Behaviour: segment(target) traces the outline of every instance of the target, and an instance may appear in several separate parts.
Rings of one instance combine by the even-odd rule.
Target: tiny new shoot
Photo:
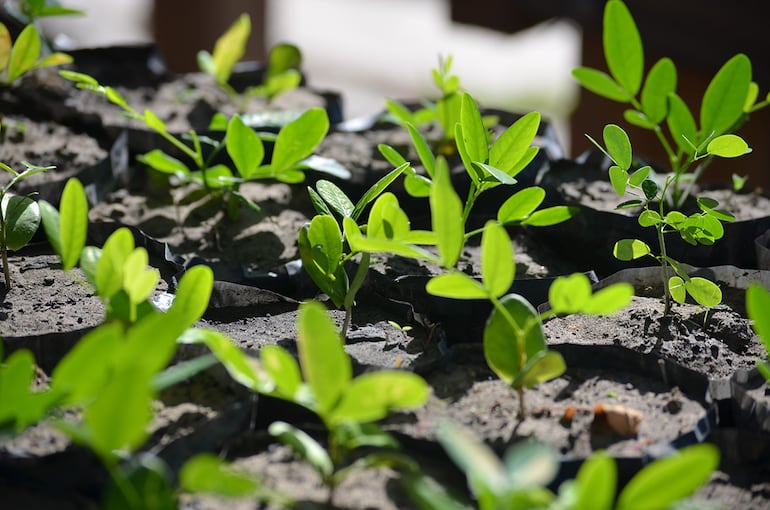
[[[657,61],[645,76],[644,47],[636,24],[626,5],[620,0],[609,0],[605,6],[603,21],[603,47],[609,73],[584,66],[572,70],[573,76],[583,87],[607,99],[630,105],[624,116],[626,122],[640,128],[653,131],[668,159],[672,176],[665,198],[675,210],[680,210],[700,177],[714,157],[738,157],[750,151],[744,141],[734,134],[747,120],[750,114],[770,104],[770,93],[758,103],[759,87],[752,79],[752,66],[749,57],[740,53],[729,59],[713,77],[703,95],[697,122],[686,103],[676,92],[678,78],[676,66],[670,58],[664,57]]]
[[[434,295],[456,299],[488,299],[494,307],[485,325],[483,336],[484,355],[490,368],[518,393],[519,404],[518,418],[523,419],[526,413],[524,390],[559,376],[567,369],[561,354],[548,349],[542,324],[542,318],[531,304],[521,295],[509,292],[515,278],[515,264],[512,243],[504,227],[491,220],[484,227],[481,243],[481,281],[457,270],[434,277],[426,285],[427,292]],[[633,294],[633,287],[624,283],[612,285],[593,295],[587,276],[580,274],[558,279],[552,284],[549,294],[551,309],[547,316],[564,313],[610,314],[627,305]],[[439,234],[437,238],[439,250],[442,254],[450,253],[456,257],[458,241]]]
[[[344,349],[344,345],[326,309],[319,302],[312,301],[301,304],[297,321],[297,345],[299,353],[299,364],[284,348],[274,345],[263,346],[260,356],[261,363],[274,382],[273,395],[299,404],[316,413],[322,420],[328,431],[326,448],[307,433],[285,422],[274,422],[268,429],[270,433],[289,446],[314,467],[329,490],[328,503],[332,506],[335,488],[351,471],[367,467],[389,466],[413,471],[417,469],[412,461],[392,451],[375,451],[350,462],[349,455],[352,451],[362,447],[393,449],[399,447],[394,439],[374,423],[385,417],[393,410],[407,410],[422,406],[428,399],[429,387],[421,377],[411,372],[395,370],[381,370],[353,377],[351,361]]]
[[[758,359],[756,365],[758,370],[769,383],[770,381],[770,291],[759,283],[753,282],[746,291],[746,305],[748,317],[753,321],[753,328],[757,334],[765,349],[767,356],[765,360]]]
[[[0,162],[0,169],[12,175],[12,179],[0,188],[0,261],[2,265],[6,291],[11,289],[10,269],[8,259],[8,250],[16,251],[27,245],[37,231],[41,221],[41,216],[38,204],[28,196],[12,195],[11,190],[18,183],[29,176],[55,168],[50,166],[46,167],[37,166],[24,162],[25,170],[19,172],[4,163]]]
[[[291,44],[281,42],[270,49],[263,83],[248,88],[241,94],[229,84],[235,66],[243,57],[251,32],[251,20],[248,14],[244,13],[217,39],[212,53],[202,49],[197,55],[198,65],[201,71],[213,77],[220,88],[225,91],[241,112],[245,111],[249,97],[266,97],[269,101],[279,94],[294,89],[300,85],[302,78],[300,71],[302,56],[299,48]]]
[[[603,130],[604,147],[589,136],[588,138],[615,163],[609,168],[609,175],[613,188],[620,197],[628,194],[637,197],[619,204],[618,209],[642,207],[638,220],[641,226],[655,229],[659,247],[659,254],[655,255],[649,245],[639,239],[620,239],[613,247],[613,255],[620,260],[631,261],[647,255],[653,257],[660,264],[664,294],[664,315],[669,315],[671,306],[669,296],[679,303],[684,303],[688,295],[701,306],[712,307],[721,302],[722,296],[719,286],[704,277],[691,277],[685,272],[680,263],[668,256],[666,249],[665,235],[676,231],[684,241],[691,245],[712,245],[724,235],[724,228],[721,222],[735,221],[734,215],[719,209],[717,200],[705,197],[698,198],[697,203],[700,211],[689,215],[675,210],[666,212],[664,208],[667,189],[674,183],[675,177],[669,174],[661,188],[655,180],[650,166],[632,169],[633,159],[631,143],[625,131],[617,125],[609,124]],[[732,135],[725,135],[709,143],[707,152],[713,154],[737,153],[745,151],[745,142]],[[673,270],[673,276],[669,272],[669,268]]]

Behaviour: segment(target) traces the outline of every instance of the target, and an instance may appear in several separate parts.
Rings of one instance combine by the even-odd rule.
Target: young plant
[[[249,357],[222,334],[214,330],[190,329],[180,341],[187,343],[206,343],[222,362],[234,380],[253,391],[293,402],[312,411],[322,420],[327,432],[326,447],[307,433],[287,423],[279,421],[271,424],[268,430],[311,464],[329,489],[329,504],[333,501],[335,488],[350,472],[362,468],[386,465],[415,470],[413,462],[394,452],[377,451],[358,457],[351,463],[350,454],[359,448],[368,447],[393,449],[397,447],[395,440],[374,423],[385,417],[393,410],[409,410],[423,405],[429,396],[429,387],[422,378],[411,372],[396,370],[374,371],[353,378],[351,361],[344,349],[344,343],[325,307],[315,300],[300,304],[297,320],[297,345],[299,362],[285,349],[277,345],[262,346],[259,361]]]
[[[746,305],[748,317],[753,321],[753,327],[764,347],[769,359],[770,357],[770,316],[767,311],[770,311],[770,292],[760,284],[755,282],[750,285],[746,292]],[[770,363],[766,360],[757,359],[757,369],[764,377],[770,383]]]
[[[542,325],[542,317],[523,296],[509,292],[515,278],[515,264],[512,243],[504,228],[494,221],[489,221],[484,228],[481,243],[481,281],[457,270],[434,277],[426,285],[427,293],[454,299],[487,299],[493,304],[493,310],[486,322],[483,335],[484,354],[490,368],[518,393],[519,405],[519,418],[523,419],[526,413],[525,408],[524,390],[561,375],[567,369],[560,353],[548,349]],[[633,294],[633,288],[628,284],[615,284],[593,294],[587,276],[580,274],[557,279],[552,285],[549,294],[551,309],[545,316],[564,313],[610,314],[627,305]],[[448,247],[457,246],[458,241],[447,241],[448,237],[438,234],[438,246],[442,256],[450,251]]]
[[[41,58],[41,39],[37,29],[34,25],[30,24],[25,27],[13,43],[6,25],[0,22],[0,85],[12,85],[19,78],[29,71],[40,68],[60,65],[72,62],[72,57],[63,53],[55,52]]]
[[[428,233],[410,230],[408,217],[400,207],[395,196],[384,191],[409,165],[404,163],[387,174],[376,183],[354,204],[341,189],[330,181],[319,180],[315,189],[308,188],[311,200],[318,214],[299,231],[298,247],[305,271],[336,306],[345,309],[346,314],[341,333],[344,339],[350,322],[356,295],[364,281],[369,267],[371,253],[381,251],[419,258],[434,258],[431,254],[418,248],[413,244],[432,244],[432,238]],[[374,200],[366,228],[367,236],[363,236],[357,222],[364,210]],[[346,271],[346,263],[360,254],[357,267],[351,282]],[[344,234],[337,219],[335,215],[341,217]],[[345,241],[347,241],[349,252],[345,253]]]
[[[68,181],[62,194],[60,211],[45,201],[40,203],[44,228],[51,245],[62,261],[63,270],[71,270],[79,262],[88,282],[105,303],[107,320],[120,320],[127,324],[135,323],[142,316],[150,312],[152,307],[148,299],[159,281],[159,271],[148,267],[148,253],[144,247],[135,247],[134,235],[127,228],[121,227],[111,234],[101,248],[85,245],[88,225],[88,202],[81,182],[73,178]]]
[[[67,7],[62,5],[57,0],[22,0],[17,2],[18,8],[10,2],[4,4],[4,8],[22,23],[27,24],[35,23],[36,20],[43,17],[83,15],[84,11]]]
[[[719,451],[713,444],[705,443],[685,447],[670,456],[658,459],[648,464],[635,474],[616,497],[618,472],[615,461],[603,452],[594,453],[580,466],[575,479],[563,482],[556,495],[548,487],[558,472],[558,458],[556,453],[546,445],[528,441],[512,446],[500,460],[491,449],[463,429],[446,422],[439,426],[437,433],[440,442],[456,465],[465,473],[480,510],[512,510],[524,508],[534,510],[634,510],[641,509],[672,510],[707,481],[719,464]],[[461,509],[468,508],[445,490],[422,475],[405,476],[407,489],[422,510]]]
[[[414,373],[395,370],[385,370],[367,373],[353,378],[351,362],[335,327],[325,308],[317,302],[306,302],[301,305],[297,321],[297,345],[299,353],[299,365],[289,353],[279,346],[264,346],[259,357],[275,383],[274,395],[305,406],[320,417],[328,431],[327,449],[306,433],[285,422],[274,422],[269,428],[269,432],[291,447],[317,470],[323,482],[329,489],[329,505],[333,504],[334,489],[352,470],[382,465],[414,467],[412,462],[397,454],[377,451],[363,456],[349,464],[349,454],[360,447],[397,448],[395,440],[374,423],[385,417],[394,409],[405,410],[419,407],[428,400],[429,388],[425,381]]]
[[[643,44],[635,22],[629,10],[621,0],[609,0],[605,6],[603,24],[603,47],[609,73],[581,66],[571,72],[578,82],[587,89],[605,98],[629,105],[623,117],[630,124],[654,132],[668,158],[672,178],[665,197],[674,209],[680,210],[696,182],[714,157],[736,157],[748,152],[747,145],[734,133],[748,118],[749,114],[770,104],[770,94],[757,103],[759,87],[752,80],[751,61],[745,54],[738,54],[727,61],[714,76],[703,95],[698,122],[685,102],[676,94],[677,72],[674,62],[669,58],[662,58],[652,66],[645,77]]]
[[[619,204],[618,209],[642,207],[638,220],[641,226],[655,229],[660,254],[655,255],[649,245],[639,239],[622,239],[616,242],[613,249],[614,256],[620,260],[631,261],[647,255],[653,257],[660,264],[664,291],[664,316],[670,313],[670,297],[682,304],[688,295],[699,304],[706,307],[713,307],[721,302],[722,294],[719,286],[704,277],[689,277],[680,263],[668,256],[666,249],[665,234],[675,232],[690,245],[712,245],[725,234],[721,221],[734,221],[734,215],[716,208],[720,205],[716,200],[703,197],[696,201],[701,211],[687,215],[675,210],[666,212],[664,208],[666,195],[669,187],[675,185],[675,176],[669,174],[662,187],[657,184],[650,166],[632,169],[633,157],[631,143],[625,131],[617,125],[611,124],[604,127],[603,138],[606,149],[589,137],[593,143],[615,163],[609,168],[609,176],[614,189],[620,197],[627,193],[637,197]],[[712,141],[710,147],[714,144],[721,145],[719,151],[741,151],[744,143],[732,135],[725,135]],[[675,273],[669,277],[669,268]]]
[[[261,84],[249,87],[241,94],[229,84],[234,67],[244,55],[246,46],[251,33],[251,21],[249,15],[244,13],[234,22],[228,30],[217,39],[212,54],[202,49],[197,56],[198,64],[201,71],[214,77],[218,86],[223,89],[243,113],[246,107],[246,101],[251,97],[266,97],[269,101],[279,94],[294,89],[300,85],[302,78],[300,71],[302,56],[298,47],[287,43],[277,44],[270,49],[264,79]]]
[[[55,167],[45,167],[35,166],[25,162],[26,169],[20,172],[13,169],[0,161],[0,168],[12,175],[12,179],[0,188],[0,259],[2,263],[6,291],[11,288],[10,270],[8,259],[8,250],[16,251],[27,245],[38,229],[41,219],[40,210],[37,202],[33,201],[29,196],[14,195],[9,192],[19,182],[32,175],[49,170]]]
[[[60,405],[79,409],[78,420],[60,419],[55,423],[76,442],[87,446],[98,456],[111,476],[114,485],[105,492],[105,507],[138,509],[152,507],[149,502],[167,499],[173,501],[175,497],[166,468],[157,458],[150,456],[135,456],[135,452],[149,437],[149,426],[153,417],[152,402],[160,390],[183,378],[174,367],[166,369],[176,350],[178,340],[202,315],[206,309],[213,286],[213,273],[206,266],[195,266],[186,272],[179,282],[173,304],[166,312],[152,310],[128,326],[114,321],[103,324],[83,337],[55,368],[51,377],[51,391],[56,395],[63,395]],[[183,366],[184,377],[188,377],[196,371]],[[178,372],[169,377],[168,370]]]
[[[537,155],[539,148],[532,145],[540,124],[540,114],[536,112],[526,114],[509,127],[495,140],[491,143],[480,112],[473,98],[464,92],[460,97],[459,121],[455,125],[454,129],[457,148],[466,171],[471,181],[468,194],[458,215],[461,219],[460,225],[464,232],[467,221],[477,200],[482,193],[502,184],[512,185],[517,182],[515,178]],[[558,206],[536,210],[544,199],[545,191],[538,187],[528,187],[511,196],[499,209],[498,219],[502,225],[514,225],[547,226],[565,221],[575,215],[575,209],[564,206]],[[432,182],[436,177],[437,161],[426,140],[416,127],[408,123],[407,128],[427,176],[418,174],[409,166],[406,171],[405,188],[411,196],[424,197],[431,195]],[[391,147],[383,145],[379,150],[391,164],[398,166],[407,161]],[[469,232],[466,238],[480,232]]]
[[[72,62],[72,58],[68,55],[58,52],[51,53],[41,59],[41,40],[37,28],[32,24],[27,24],[17,37],[16,41],[12,42],[10,33],[6,25],[0,22],[0,86],[11,86],[20,78],[28,72],[35,69],[60,65]],[[3,112],[0,111],[0,142],[4,141],[7,122],[4,118]]]
[[[337,163],[312,154],[328,133],[329,123],[327,112],[319,107],[310,108],[295,119],[283,126],[275,138],[272,158],[269,163],[264,160],[265,150],[261,137],[245,124],[238,115],[228,120],[224,139],[219,141],[198,134],[192,130],[185,136],[175,135],[169,132],[165,123],[150,110],[140,113],[129,105],[124,97],[112,87],[100,85],[95,79],[85,74],[68,71],[60,71],[62,76],[76,83],[78,87],[104,95],[111,102],[121,108],[128,117],[142,122],[169,142],[191,162],[187,163],[159,149],[155,149],[138,157],[139,161],[162,174],[172,177],[179,184],[192,182],[202,186],[215,197],[220,197],[228,206],[228,212],[232,218],[237,214],[236,203],[231,197],[244,203],[256,211],[260,209],[258,205],[240,193],[239,186],[245,182],[263,179],[273,179],[287,183],[298,183],[305,179],[305,170],[310,169],[328,173],[344,178],[350,174]],[[222,150],[226,151],[233,163],[235,170],[222,163],[215,163],[214,159]],[[204,151],[204,145],[212,146],[210,151]]]

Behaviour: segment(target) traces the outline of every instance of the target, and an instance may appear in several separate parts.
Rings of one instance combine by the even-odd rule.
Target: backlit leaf
[[[704,94],[700,114],[701,129],[704,136],[707,136],[713,132],[717,136],[727,132],[738,120],[743,114],[744,105],[748,94],[752,77],[751,60],[744,54],[737,54],[725,63],[710,82]]]
[[[637,94],[641,86],[644,68],[644,55],[642,41],[635,22],[630,12],[624,3],[618,0],[609,0],[605,6],[603,21],[603,49],[610,73],[633,97]]]
[[[616,242],[613,249],[613,255],[620,260],[628,261],[636,259],[651,253],[650,247],[642,241],[634,239],[623,239]]]
[[[482,281],[489,294],[497,298],[508,292],[514,280],[515,274],[515,264],[512,243],[504,227],[493,221],[488,221],[485,226],[481,242],[481,253]]]

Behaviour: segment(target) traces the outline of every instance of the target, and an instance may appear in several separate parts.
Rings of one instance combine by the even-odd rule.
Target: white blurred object
[[[67,7],[85,11],[85,15],[77,16],[46,17],[38,20],[46,35],[60,44],[67,44],[69,49],[122,45],[134,45],[151,43],[153,39],[151,29],[152,0],[63,0],[62,4]]]
[[[373,113],[384,107],[383,98],[409,99],[437,96],[437,90],[431,81],[430,72],[438,63],[438,55],[454,55],[453,72],[458,75],[464,88],[485,106],[521,111],[537,110],[556,120],[567,117],[577,104],[579,89],[569,72],[580,63],[581,37],[579,29],[568,20],[554,20],[514,34],[506,34],[482,28],[451,22],[448,2],[444,0],[268,0],[266,44],[267,48],[280,41],[294,42],[303,50],[305,71],[312,86],[343,91],[345,113],[347,118]]]

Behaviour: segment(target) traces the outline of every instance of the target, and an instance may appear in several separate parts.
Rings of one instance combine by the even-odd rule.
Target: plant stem
[[[6,290],[10,290],[11,286],[10,274],[9,269],[7,253],[7,248],[3,242],[0,246],[0,251],[2,255],[2,260],[3,270],[5,281]]]
[[[664,223],[660,223],[655,227],[658,239],[660,251],[660,260],[662,268],[663,284],[664,312],[664,316],[669,315],[670,309],[670,300],[668,284],[669,277],[668,274],[668,261],[663,229],[664,229]],[[664,200],[661,199],[659,203],[659,212],[662,218],[663,216],[663,204]]]
[[[519,420],[523,420],[526,415],[525,401],[524,396],[524,388],[519,386],[516,390],[519,401],[518,416]]]
[[[345,316],[343,326],[341,331],[341,335],[344,341],[351,321],[352,313],[352,308],[354,304],[356,295],[363,283],[367,274],[370,262],[370,253],[363,252],[357,269],[353,279],[349,286],[344,300]]]

